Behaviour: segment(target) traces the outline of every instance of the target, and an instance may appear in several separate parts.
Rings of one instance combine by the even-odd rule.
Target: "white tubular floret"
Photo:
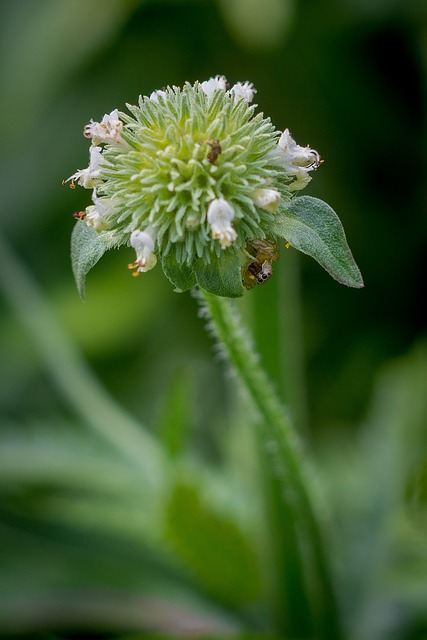
[[[313,179],[308,173],[306,169],[301,168],[296,172],[294,173],[295,179],[288,187],[291,192],[295,191],[300,190],[306,187],[308,183]]]
[[[294,169],[299,167],[309,171],[314,170],[318,168],[321,162],[319,153],[315,150],[310,148],[309,146],[303,147],[297,144],[287,128],[282,134],[278,142],[278,146],[279,152],[283,161],[288,162]]]
[[[93,145],[97,145],[107,142],[116,146],[127,146],[127,144],[122,137],[123,122],[119,118],[117,108],[109,114],[104,115],[101,122],[94,122],[93,120],[85,126],[83,133],[86,138],[91,139]]]
[[[288,174],[296,178],[289,186],[290,191],[300,190],[306,186],[311,179],[308,173],[318,168],[321,163],[320,155],[317,151],[308,147],[303,147],[297,144],[291,135],[287,128],[282,134],[278,142],[278,146],[274,154]]]
[[[215,92],[219,90],[225,93],[227,86],[227,79],[223,76],[217,75],[217,76],[201,83],[201,89],[208,97],[212,97]]]
[[[130,243],[136,252],[136,261],[133,263],[128,265],[128,268],[134,270],[133,276],[136,276],[140,274],[138,273],[150,271],[157,263],[157,258],[154,252],[156,234],[151,226],[144,231],[140,230],[134,230],[131,234],[130,239]]]
[[[249,103],[252,102],[254,96],[256,92],[256,90],[251,82],[246,81],[245,83],[237,82],[230,90],[230,92],[233,93],[236,99],[243,99]]]
[[[90,159],[89,166],[85,169],[79,170],[63,182],[65,183],[71,181],[71,185],[74,189],[75,180],[77,184],[85,188],[89,189],[93,188],[102,181],[101,176],[101,168],[100,163],[103,162],[102,149],[101,147],[92,145],[90,148]]]
[[[256,205],[273,213],[277,211],[280,201],[281,195],[277,190],[266,188],[259,188],[252,192],[251,197]]]
[[[110,198],[99,198],[97,195],[96,188],[94,188],[92,197],[93,205],[88,206],[85,211],[85,222],[99,232],[109,228],[109,224],[106,217],[115,209]]]
[[[160,97],[164,98],[167,94],[167,92],[163,90],[155,90],[150,94],[149,99],[154,102],[158,102],[159,97]]]
[[[218,240],[222,249],[224,249],[232,245],[236,240],[237,236],[235,229],[231,226],[231,222],[234,218],[234,211],[230,203],[223,199],[214,199],[209,205],[207,213],[207,220],[211,228],[211,233],[213,238]]]

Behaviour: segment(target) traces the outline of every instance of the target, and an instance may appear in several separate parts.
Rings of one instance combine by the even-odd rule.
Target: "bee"
[[[211,164],[215,163],[218,157],[222,152],[222,149],[219,140],[215,140],[213,141],[207,141],[207,144],[211,147],[211,151],[207,154],[207,158]]]
[[[249,240],[246,246],[245,253],[249,259],[242,267],[242,283],[247,290],[251,289],[257,284],[262,284],[271,277],[273,273],[272,262],[279,260],[279,250],[278,245],[275,241],[267,239],[261,240]]]

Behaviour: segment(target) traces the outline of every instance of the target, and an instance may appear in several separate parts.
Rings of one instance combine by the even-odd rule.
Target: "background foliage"
[[[200,633],[217,637],[255,632],[266,638],[280,609],[271,577],[270,547],[244,399],[212,355],[212,345],[190,295],[175,295],[159,269],[133,280],[125,267],[133,251],[110,252],[88,276],[86,305],[77,297],[69,262],[69,238],[74,222],[71,213],[88,205],[87,192],[62,188],[61,181],[87,162],[87,143],[80,133],[85,123],[162,86],[224,74],[232,81],[251,79],[258,91],[257,102],[278,128],[289,127],[298,142],[318,149],[325,161],[306,192],[328,201],[340,215],[366,285],[360,292],[337,285],[313,260],[284,249],[276,277],[246,296],[239,309],[254,332],[262,360],[286,398],[316,466],[344,621],[350,638],[427,638],[427,450],[427,368],[423,296],[426,265],[426,121],[427,9],[424,0],[217,0],[61,0],[3,0],[0,7],[1,164],[0,333],[0,438],[0,624],[3,634],[53,640],[86,632],[108,637],[133,632],[188,636]],[[300,620],[293,625],[294,637],[311,637]],[[297,598],[294,612],[281,611],[282,618],[300,618]]]

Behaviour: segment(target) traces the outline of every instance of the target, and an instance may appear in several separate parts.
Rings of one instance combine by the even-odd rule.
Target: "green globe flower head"
[[[272,261],[278,259],[277,239],[283,238],[294,247],[313,255],[304,245],[304,230],[295,231],[303,241],[295,244],[292,208],[295,194],[306,186],[311,179],[309,173],[320,166],[321,160],[316,150],[296,144],[288,130],[281,132],[251,104],[256,91],[250,82],[238,83],[230,88],[224,76],[217,76],[204,82],[169,87],[140,98],[138,106],[128,105],[129,114],[115,110],[98,122],[91,121],[84,129],[84,135],[91,141],[89,166],[66,179],[74,189],[76,184],[92,190],[92,205],[73,215],[78,219],[72,241],[73,266],[79,288],[82,293],[86,274],[108,248],[130,245],[135,251],[135,260],[128,265],[135,277],[150,270],[160,263],[165,274],[179,292],[184,291],[197,284],[213,294],[234,297],[242,295],[243,291],[265,281],[273,273]]]

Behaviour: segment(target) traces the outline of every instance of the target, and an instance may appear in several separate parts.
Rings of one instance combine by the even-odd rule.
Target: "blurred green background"
[[[340,287],[310,258],[283,250],[277,277],[247,295],[238,307],[253,330],[262,359],[289,404],[316,465],[330,520],[330,537],[344,619],[351,638],[427,638],[427,444],[425,316],[427,173],[426,89],[427,67],[427,3],[421,0],[4,0],[0,4],[1,169],[0,318],[0,421],[0,625],[3,635],[51,640],[88,633],[105,638],[132,631],[177,635],[187,607],[200,611],[213,638],[244,630],[268,633],[268,595],[243,616],[235,597],[242,583],[213,577],[214,569],[194,582],[192,573],[170,558],[172,543],[158,544],[164,520],[165,451],[174,461],[189,456],[217,501],[236,513],[243,530],[261,515],[247,506],[257,490],[252,484],[251,444],[246,442],[243,401],[217,361],[192,296],[175,294],[159,269],[134,280],[126,269],[133,251],[109,252],[89,275],[85,305],[77,297],[69,261],[69,239],[74,223],[72,213],[88,206],[88,191],[63,188],[60,181],[87,164],[87,142],[80,133],[87,122],[163,86],[224,74],[230,82],[251,80],[257,88],[256,102],[279,129],[289,128],[299,144],[311,144],[326,160],[305,192],[324,199],[338,212],[366,284],[361,292]],[[127,459],[141,446],[154,469],[135,474]],[[147,441],[133,442],[136,421],[149,425]],[[199,500],[178,483],[176,505]],[[193,637],[187,628],[180,637]]]

